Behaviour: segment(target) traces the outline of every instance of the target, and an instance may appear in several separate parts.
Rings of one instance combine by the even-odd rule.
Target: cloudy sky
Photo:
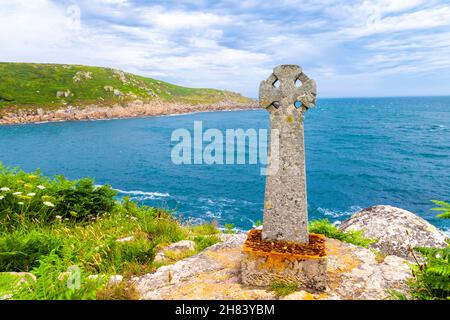
[[[308,75],[318,81],[319,97],[429,95],[450,95],[450,0],[326,0],[320,1],[304,0],[250,1],[242,0],[218,1],[196,0],[184,1],[102,0],[0,0],[0,61],[68,63],[112,67],[182,85],[194,87],[211,87],[236,91],[256,98],[259,82],[267,77],[273,67],[279,64],[300,64]]]

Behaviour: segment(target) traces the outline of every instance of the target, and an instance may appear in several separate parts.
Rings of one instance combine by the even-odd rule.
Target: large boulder
[[[408,211],[395,207],[384,205],[377,205],[360,211],[341,224],[340,228],[342,231],[355,230],[362,230],[365,237],[377,240],[376,243],[371,244],[371,247],[378,250],[387,255],[393,255],[413,260],[412,248],[419,247],[443,247],[447,246],[448,236],[444,233],[423,219]]]

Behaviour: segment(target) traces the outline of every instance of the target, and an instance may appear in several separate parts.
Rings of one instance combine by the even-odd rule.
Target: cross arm
[[[282,97],[282,95],[279,89],[274,86],[275,82],[278,80],[276,76],[272,74],[268,79],[261,82],[259,90],[259,96],[260,106],[264,108],[267,108],[273,105],[277,108],[276,103],[281,101]]]
[[[301,102],[303,106],[307,107],[305,108],[310,108],[315,106],[316,102],[317,91],[316,82],[312,79],[308,78],[306,75],[302,74],[301,78],[298,79],[302,82],[302,83],[301,87],[296,90],[295,96],[295,100]]]

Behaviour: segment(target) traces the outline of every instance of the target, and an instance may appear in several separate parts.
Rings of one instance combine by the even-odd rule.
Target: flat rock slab
[[[169,300],[175,299],[184,300],[204,300],[227,299],[259,300],[278,299],[273,292],[260,288],[245,286],[240,283],[240,273],[243,245],[246,239],[246,234],[236,234],[224,241],[209,248],[199,254],[180,261],[172,265],[161,267],[154,273],[134,278],[135,283],[140,293],[142,299],[156,300],[160,299]],[[304,291],[299,291],[284,298],[297,300],[316,299],[381,299],[390,298],[385,289],[394,289],[402,292],[406,290],[405,280],[412,276],[411,272],[404,259],[393,256],[387,256],[383,262],[377,262],[375,255],[370,250],[345,243],[332,239],[327,239],[328,261],[328,286],[325,292],[320,294],[314,294]]]
[[[341,231],[356,230],[362,230],[365,237],[378,240],[370,246],[378,250],[387,255],[396,255],[413,261],[414,258],[411,252],[414,247],[447,247],[448,236],[422,218],[406,210],[386,205],[377,205],[360,211],[347,220],[342,223],[340,227]]]

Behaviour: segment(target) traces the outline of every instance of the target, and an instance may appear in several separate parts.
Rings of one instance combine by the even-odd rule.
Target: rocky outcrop
[[[167,256],[171,254],[180,255],[187,254],[195,250],[196,246],[195,242],[193,241],[187,240],[183,240],[176,243],[174,243],[170,245],[159,251],[156,255],[153,262],[162,263],[170,260],[170,257]]]
[[[242,299],[246,300],[277,299],[276,295],[267,289],[251,287],[242,285],[240,277],[242,254],[242,248],[247,235],[242,233],[228,237],[224,242],[215,245],[196,255],[180,261],[172,265],[161,267],[154,273],[134,278],[133,281],[140,293],[142,299],[179,299],[183,300],[192,299]],[[381,299],[390,298],[387,289],[394,289],[404,293],[406,289],[405,280],[412,276],[405,259],[393,256],[388,256],[381,262],[377,261],[375,254],[370,250],[345,243],[332,239],[327,239],[328,267],[327,265],[328,285],[326,291],[322,293],[313,293],[305,291],[299,291],[284,298],[285,299]]]
[[[230,101],[223,101],[212,104],[204,104],[200,105],[164,102],[159,100],[156,100],[146,103],[140,100],[134,100],[123,105],[118,104],[111,106],[92,105],[83,107],[78,107],[69,105],[56,110],[44,110],[41,108],[22,109],[0,115],[0,125],[29,123],[50,122],[88,120],[112,119],[121,118],[128,118],[190,113],[195,112],[252,109],[258,108],[257,104],[245,103],[238,103]],[[123,94],[120,92],[115,92],[114,88],[105,87],[105,90],[111,90],[118,95]],[[64,92],[60,92],[61,98],[72,93]]]
[[[362,230],[365,237],[378,240],[370,246],[386,255],[394,255],[408,259],[413,260],[412,248],[417,247],[443,247],[447,246],[446,240],[448,240],[448,236],[423,219],[408,211],[395,207],[384,205],[380,205],[367,208],[357,213],[349,219],[342,223],[340,227],[341,231],[356,230]]]

